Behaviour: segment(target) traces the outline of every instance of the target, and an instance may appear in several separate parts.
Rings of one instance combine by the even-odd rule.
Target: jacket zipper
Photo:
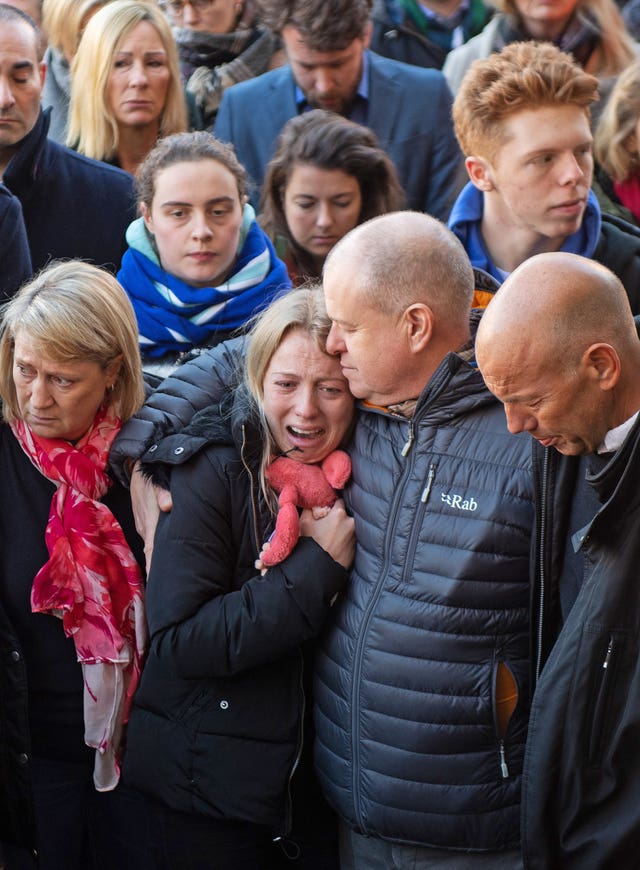
[[[431,462],[427,476],[427,480],[421,495],[413,521],[410,537],[408,542],[404,568],[402,575],[402,584],[408,583],[413,570],[413,565],[416,549],[418,545],[420,531],[422,527],[427,504],[435,477],[437,467],[437,463]]]
[[[544,544],[546,533],[546,521],[548,490],[548,480],[549,448],[547,448],[544,455],[542,475],[541,507],[540,516],[539,557],[539,607],[537,631],[537,644],[535,664],[535,684],[532,688],[532,692],[539,679],[542,663],[543,632],[545,597],[545,585]]]
[[[607,702],[611,680],[612,658],[614,650],[614,637],[610,636],[604,658],[600,667],[601,673],[594,708],[588,751],[588,759],[590,764],[598,765],[604,727],[604,721],[608,708]]]
[[[241,457],[243,465],[249,476],[250,480],[251,504],[253,520],[253,530],[254,540],[256,547],[256,553],[259,554],[262,548],[262,543],[259,539],[258,526],[258,512],[256,502],[256,490],[257,486],[253,472],[245,457],[246,439],[246,433],[245,424],[242,424],[242,436]]]
[[[291,832],[292,828],[292,812],[293,814],[292,801],[291,786],[293,778],[299,764],[302,752],[304,737],[304,720],[306,704],[306,698],[304,688],[304,663],[302,651],[298,648],[298,654],[300,663],[299,676],[299,687],[301,700],[300,721],[300,725],[298,731],[298,741],[293,764],[288,777],[287,786],[286,832],[287,834]]]
[[[352,687],[351,723],[352,743],[352,790],[355,816],[360,830],[367,831],[361,817],[360,796],[358,787],[360,774],[359,733],[360,710],[359,697],[359,690],[364,644],[370,621],[381,593],[389,562],[390,542],[393,538],[393,531],[405,483],[412,469],[412,462],[407,462],[401,480],[396,488],[395,498],[392,503],[387,526],[387,533],[383,544],[385,557],[377,578],[376,587],[372,593],[368,604],[364,612],[354,654],[354,669]],[[402,458],[409,454],[414,438],[415,416],[410,422],[408,439],[401,451]]]

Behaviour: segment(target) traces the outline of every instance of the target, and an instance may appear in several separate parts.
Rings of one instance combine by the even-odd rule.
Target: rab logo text
[[[458,494],[450,494],[442,492],[441,497],[441,501],[453,508],[463,511],[468,511],[472,512],[477,510],[478,504],[474,498],[463,498],[463,496]]]

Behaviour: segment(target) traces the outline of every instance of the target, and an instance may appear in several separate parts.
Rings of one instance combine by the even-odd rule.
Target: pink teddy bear
[[[279,495],[278,503],[279,507],[274,534],[259,556],[263,567],[270,567],[284,560],[292,551],[299,538],[299,521],[298,508],[313,509],[316,519],[326,515],[337,499],[336,489],[342,489],[351,474],[351,460],[344,451],[334,450],[319,464],[306,464],[285,456],[277,457],[266,470],[265,475],[268,482]]]

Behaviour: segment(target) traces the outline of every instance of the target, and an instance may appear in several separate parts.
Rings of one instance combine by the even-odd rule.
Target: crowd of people
[[[0,3],[0,447],[0,870],[635,870],[640,843],[640,778],[634,775],[640,729],[640,605],[635,590],[640,380],[640,48],[632,31],[633,9],[608,0],[124,0],[8,0]]]

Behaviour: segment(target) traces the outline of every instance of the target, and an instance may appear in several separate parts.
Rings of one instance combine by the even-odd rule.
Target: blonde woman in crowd
[[[168,22],[156,3],[114,0],[96,13],[87,26],[72,65],[71,98],[67,144],[89,157],[105,161],[134,173],[160,137],[187,130],[187,115],[179,73],[177,52]]]
[[[640,226],[640,60],[636,60],[620,76],[603,111],[595,136],[594,150],[597,163],[594,176],[593,188],[603,211],[616,215]]]

